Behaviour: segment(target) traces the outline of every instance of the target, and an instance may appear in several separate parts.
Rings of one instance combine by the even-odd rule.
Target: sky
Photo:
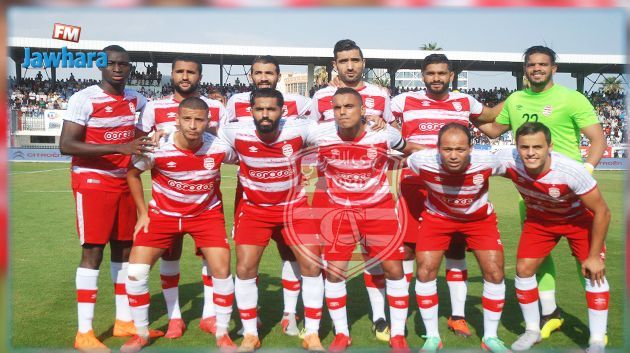
[[[363,49],[416,49],[425,43],[435,42],[446,51],[521,52],[529,46],[541,44],[551,47],[559,54],[626,54],[626,15],[622,9],[468,9],[457,8],[421,9],[355,8],[303,9],[246,9],[174,8],[108,9],[10,8],[7,14],[9,36],[50,38],[54,22],[82,26],[81,39],[149,41],[216,44],[331,48],[338,39],[353,38]],[[477,87],[515,86],[515,80],[510,73],[490,72],[474,72],[469,74],[470,85]],[[218,66],[204,67],[204,81],[218,82]],[[575,88],[575,81],[567,74],[558,74],[556,81]],[[305,72],[305,67],[282,66],[282,72]],[[96,73],[85,72],[78,75],[74,76],[94,77]],[[160,65],[160,70],[166,73],[170,71],[168,65]],[[242,67],[233,67],[233,73],[243,73]],[[15,68],[13,63],[9,68],[9,74],[14,76]],[[62,79],[65,73],[58,71]]]

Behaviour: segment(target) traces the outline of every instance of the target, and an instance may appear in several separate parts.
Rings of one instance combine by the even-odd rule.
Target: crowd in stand
[[[24,78],[18,83],[14,77],[9,78],[9,94],[8,101],[10,109],[17,111],[19,116],[34,117],[43,117],[45,109],[66,109],[69,97],[75,92],[92,85],[97,84],[98,80],[88,79],[75,79],[72,74],[69,79],[57,80],[53,87],[51,80],[44,80],[40,74],[34,78]],[[606,135],[609,146],[617,146],[627,142],[625,117],[626,117],[624,92],[604,94],[601,90],[585,94],[593,104]],[[160,86],[162,75],[152,66],[147,66],[147,73],[130,77],[130,84],[139,86],[138,91],[150,100],[159,99],[170,95],[173,91],[169,82]],[[505,88],[498,88],[492,89],[470,89],[461,91],[471,95],[484,104],[493,107],[513,92]],[[236,93],[250,91],[253,87],[248,83],[242,83],[238,81],[233,84],[218,85],[210,83],[201,83],[199,88],[202,95],[207,95],[213,91],[218,91],[227,98]],[[512,144],[512,137],[509,132],[497,139],[492,141],[473,127],[474,144]],[[392,96],[403,92],[420,90],[397,87],[393,91]],[[320,85],[311,88],[310,95],[326,85]],[[583,137],[581,142],[582,146],[589,146],[589,140]],[[140,84],[150,80],[157,84]]]

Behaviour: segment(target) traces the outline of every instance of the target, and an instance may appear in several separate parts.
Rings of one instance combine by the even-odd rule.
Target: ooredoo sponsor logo
[[[173,180],[169,180],[168,183],[169,186],[177,190],[186,191],[194,191],[192,192],[199,191],[208,192],[212,190],[213,190],[213,185],[212,183],[208,184],[189,184],[184,182]]]
[[[252,177],[258,179],[274,179],[285,178],[293,175],[294,174],[292,170],[287,169],[285,170],[275,170],[271,171],[259,170],[250,170],[248,174]]]
[[[134,134],[134,132],[130,130],[131,131],[110,131],[105,133],[104,135],[104,139],[110,141],[119,140],[123,140],[131,138],[133,138]]]

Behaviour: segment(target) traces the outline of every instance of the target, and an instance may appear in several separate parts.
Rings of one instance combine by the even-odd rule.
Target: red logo
[[[54,23],[52,38],[55,39],[78,43],[80,38],[81,27],[66,24]]]

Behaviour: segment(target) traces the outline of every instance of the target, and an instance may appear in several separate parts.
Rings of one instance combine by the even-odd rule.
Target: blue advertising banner
[[[71,156],[62,155],[58,149],[39,149],[17,148],[9,148],[9,161],[22,161],[45,162],[71,162]]]

